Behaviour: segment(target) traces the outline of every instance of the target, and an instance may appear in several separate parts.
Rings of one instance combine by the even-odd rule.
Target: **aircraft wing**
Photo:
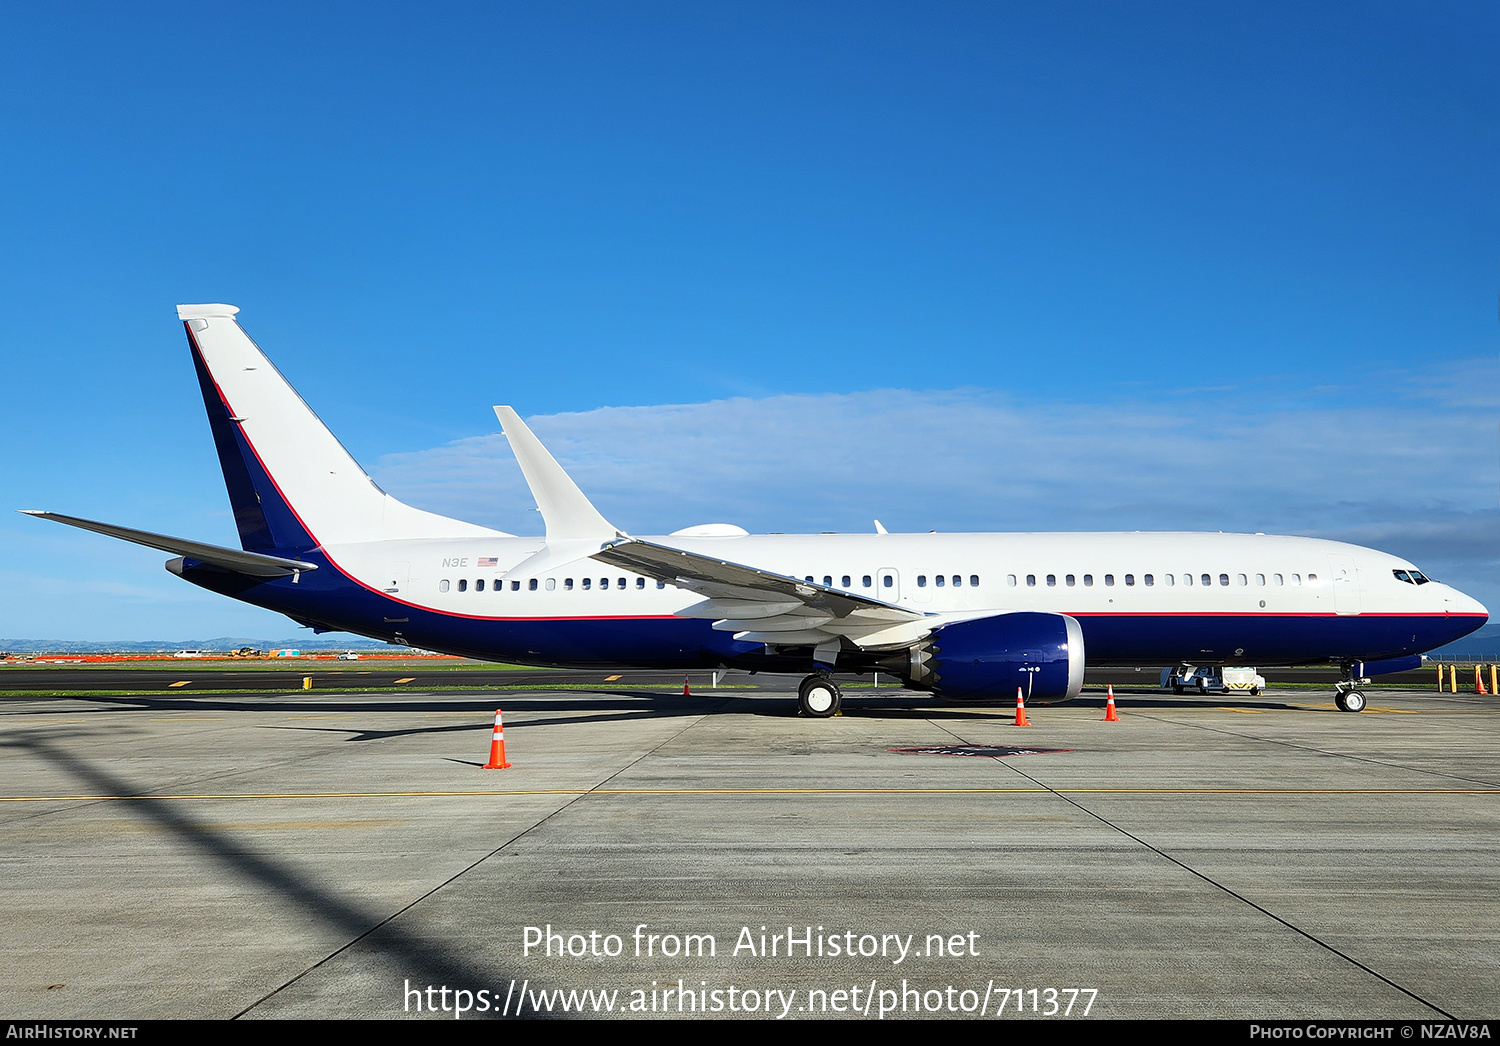
[[[678,612],[678,616],[713,620],[715,630],[735,632],[735,639],[778,645],[813,646],[834,651],[844,638],[862,649],[893,649],[908,646],[944,621],[940,617],[930,617],[902,607],[813,582],[638,539],[627,538],[607,544],[590,558],[701,594],[705,599]]]
[[[317,569],[317,565],[281,557],[228,548],[45,511],[23,510],[24,514],[51,520],[178,555],[184,556],[237,573],[257,577],[283,577]]]

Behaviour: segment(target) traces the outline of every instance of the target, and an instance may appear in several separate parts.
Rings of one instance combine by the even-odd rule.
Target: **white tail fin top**
[[[606,541],[623,535],[602,516],[510,406],[494,406],[494,411],[511,446],[544,519],[548,544],[574,540]]]
[[[179,305],[178,310],[230,415],[230,422],[239,427],[268,476],[311,535],[322,545],[395,539],[497,536],[502,532],[416,509],[388,496],[371,479],[237,323],[235,307],[221,304]]]

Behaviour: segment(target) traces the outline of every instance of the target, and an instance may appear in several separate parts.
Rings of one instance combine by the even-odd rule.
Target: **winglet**
[[[510,406],[494,406],[494,410],[544,519],[548,543],[575,539],[610,540],[624,535],[602,516]]]

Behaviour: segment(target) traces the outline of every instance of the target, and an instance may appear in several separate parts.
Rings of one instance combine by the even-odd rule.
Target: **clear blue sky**
[[[399,497],[512,530],[540,531],[488,407],[507,401],[529,417],[618,524],[641,534],[720,518],[762,530],[865,529],[874,515],[901,529],[1247,529],[1344,537],[1392,550],[1500,606],[1497,290],[1500,286],[1500,10],[1492,4],[752,3],[368,5],[10,4],[0,10],[0,333],[5,509],[46,508],[225,543],[235,538],[174,305],[224,300],[363,464]],[[0,512],[0,637],[121,638],[293,635],[291,623],[195,590],[160,571],[162,556]]]

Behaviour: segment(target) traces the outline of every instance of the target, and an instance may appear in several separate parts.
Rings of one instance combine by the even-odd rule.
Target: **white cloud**
[[[1497,432],[1492,364],[1476,364],[1429,376],[1383,375],[1324,398],[1307,396],[1266,409],[1247,391],[1137,397],[1112,404],[1031,403],[990,390],[913,391],[881,390],[838,395],[739,398],[705,403],[604,409],[528,419],[533,428],[607,517],[630,532],[658,534],[699,522],[726,521],[757,531],[869,530],[877,517],[893,530],[1236,530],[1310,534],[1343,538],[1436,564],[1461,587],[1471,576],[1491,585],[1497,541]],[[381,460],[377,478],[395,495],[429,509],[523,533],[541,533],[542,523],[503,436],[496,433]]]

